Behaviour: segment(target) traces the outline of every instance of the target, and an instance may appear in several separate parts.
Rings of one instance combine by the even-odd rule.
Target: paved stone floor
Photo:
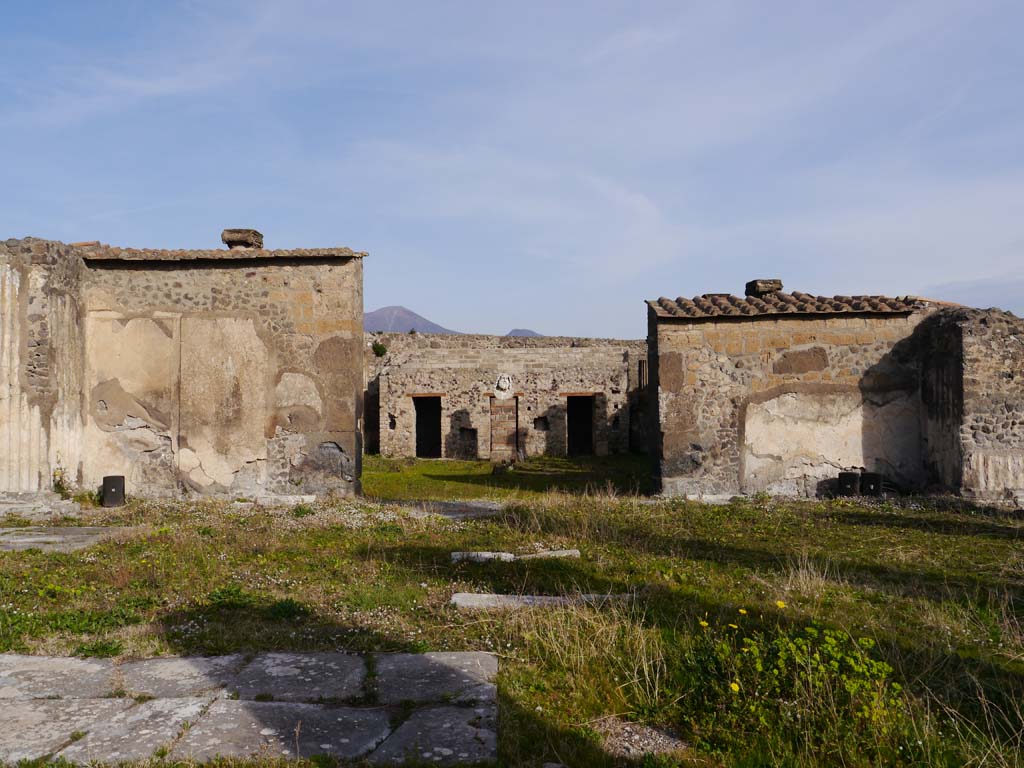
[[[9,515],[34,522],[46,522],[56,517],[77,517],[80,512],[80,505],[74,501],[61,499],[57,494],[50,492],[38,493],[0,493],[0,520]]]
[[[422,501],[412,502],[404,507],[405,511],[416,517],[425,517],[433,515],[438,515],[453,520],[460,520],[492,517],[500,514],[503,506],[501,502],[485,500],[467,500],[463,501]]]
[[[0,551],[18,551],[30,549],[52,552],[71,552],[88,547],[102,540],[118,529],[105,527],[78,527],[25,526],[21,527],[0,528]]]
[[[141,760],[156,756],[187,759],[251,756],[365,758],[374,764],[399,765],[409,758],[442,766],[497,759],[496,656],[484,653],[377,654],[367,656],[339,653],[264,653],[259,655],[152,659],[115,664],[107,660],[0,654],[0,762],[58,756],[73,762]]]

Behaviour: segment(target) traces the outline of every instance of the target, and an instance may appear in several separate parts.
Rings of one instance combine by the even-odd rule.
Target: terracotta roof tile
[[[909,314],[925,307],[930,303],[926,300],[910,296],[894,298],[883,296],[815,296],[797,291],[790,294],[779,292],[756,296],[741,297],[724,294],[706,294],[689,299],[681,297],[675,299],[661,298],[647,302],[659,318],[671,318],[701,320],[723,317],[759,318],[768,315],[791,314],[810,315],[865,314]]]

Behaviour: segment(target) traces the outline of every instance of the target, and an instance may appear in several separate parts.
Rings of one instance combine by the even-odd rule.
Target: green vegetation
[[[227,503],[131,503],[122,509],[85,509],[83,522],[133,525],[132,533],[74,554],[0,553],[0,651],[110,655],[202,654],[267,650],[490,650],[500,655],[501,744],[505,764],[534,766],[557,759],[569,765],[613,765],[598,742],[601,719],[615,715],[671,729],[693,747],[685,756],[646,761],[649,766],[674,764],[828,766],[1020,765],[1024,732],[1024,520],[1013,515],[951,503],[786,502],[760,498],[719,506],[680,502],[651,502],[628,496],[547,494],[503,487],[516,498],[495,518],[459,522],[406,515],[398,505],[340,501],[312,505],[310,515]],[[592,607],[476,615],[457,613],[446,605],[453,591],[631,593],[634,599]],[[451,550],[533,551],[538,548],[580,548],[582,559],[451,564]]]
[[[644,494],[652,491],[650,459],[644,455],[628,454],[615,456],[570,458],[547,456],[530,457],[511,466],[496,466],[487,461],[433,460],[401,458],[393,459],[376,456],[364,456],[362,480],[364,493],[370,498],[387,500],[516,499],[535,499],[550,491],[577,493],[589,491],[607,494]]]

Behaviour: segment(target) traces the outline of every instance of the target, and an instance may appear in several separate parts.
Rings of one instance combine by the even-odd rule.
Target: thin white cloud
[[[0,110],[0,123],[11,125],[64,125],[100,114],[124,110],[148,99],[205,92],[230,85],[272,67],[276,58],[261,44],[274,30],[273,6],[255,2],[246,7],[246,12],[230,19],[213,17],[208,11],[197,9],[190,26],[199,31],[193,35],[180,35],[171,40],[157,39],[152,48],[100,63],[84,63],[72,57],[67,63],[41,64],[49,69],[48,74],[34,82],[31,90],[25,89],[19,102]]]

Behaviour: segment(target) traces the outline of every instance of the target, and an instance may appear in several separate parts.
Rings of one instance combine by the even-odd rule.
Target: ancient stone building
[[[518,456],[617,453],[644,446],[643,421],[633,416],[642,406],[646,377],[646,344],[642,341],[540,337],[415,334],[367,334],[365,354],[367,391],[366,443],[369,451],[379,450],[383,455],[513,460]]]
[[[967,310],[911,297],[846,296],[826,297],[783,293],[780,281],[751,281],[743,298],[724,294],[648,301],[654,447],[665,494],[710,495],[759,492],[812,495],[828,489],[840,470],[863,469],[880,473],[902,489],[946,488],[985,498],[1005,497],[1024,487],[1024,419],[1021,400],[1024,323],[1001,311]]]
[[[921,383],[928,476],[933,482],[975,498],[997,500],[1012,497],[1024,503],[1024,321],[1010,313],[995,309],[945,308],[923,321],[915,344],[919,349],[921,364]]]
[[[361,450],[362,358],[362,254],[346,249],[264,250],[258,232],[225,231],[226,250],[140,250],[89,243],[69,245],[32,238],[0,242],[0,491],[48,490],[55,472],[63,473],[70,483],[94,489],[105,475],[125,475],[129,494],[174,495],[184,491],[233,494],[351,493],[358,489]]]

